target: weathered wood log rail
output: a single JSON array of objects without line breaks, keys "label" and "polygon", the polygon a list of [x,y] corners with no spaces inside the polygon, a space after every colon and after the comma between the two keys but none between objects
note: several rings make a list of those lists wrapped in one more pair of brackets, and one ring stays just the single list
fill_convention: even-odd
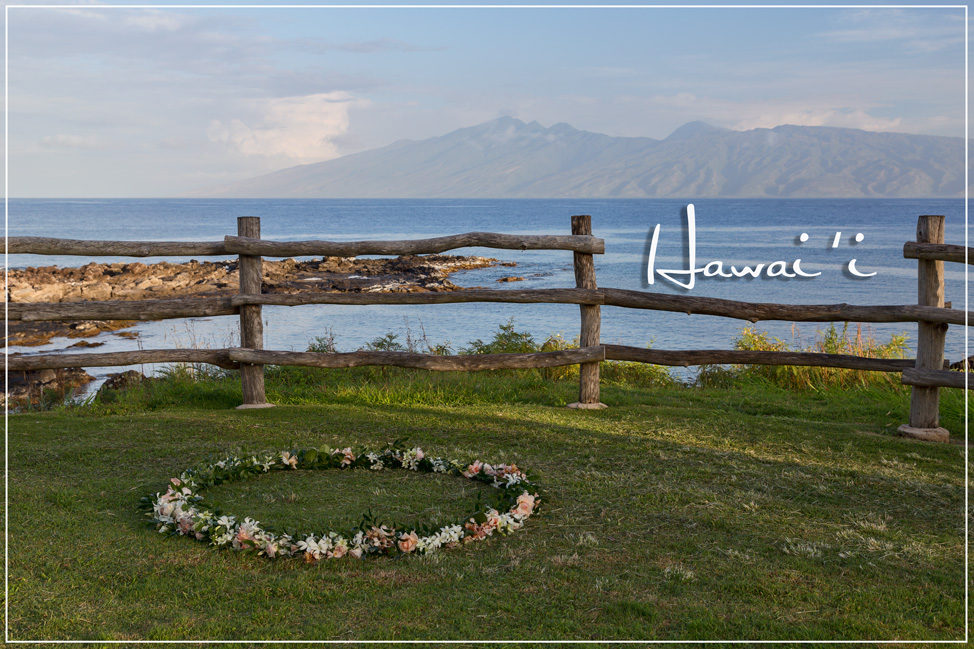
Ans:
[{"label": "weathered wood log rail", "polygon": [[225,247],[230,253],[276,257],[319,256],[348,257],[367,255],[407,255],[434,254],[465,247],[481,247],[516,250],[567,250],[590,254],[604,254],[604,241],[593,236],[529,235],[513,235],[478,232],[427,239],[400,241],[366,241],[344,242],[313,241],[277,242],[254,238],[235,236],[225,236]]},{"label": "weathered wood log rail", "polygon": [[43,320],[106,319],[150,320],[238,314],[239,307],[246,305],[296,306],[317,304],[364,305],[412,304],[417,305],[481,302],[496,303],[604,305],[639,309],[719,316],[749,321],[830,322],[869,322],[884,323],[921,321],[963,325],[967,312],[944,308],[911,305],[857,306],[844,304],[824,305],[785,305],[769,303],[753,303],[706,297],[696,297],[616,289],[539,289],[513,290],[471,289],[462,291],[435,293],[326,293],[307,295],[254,294],[225,297],[162,299],[155,300],[51,303],[14,303],[9,305],[9,320],[39,321]]},{"label": "weathered wood log rail", "polygon": [[[229,297],[126,301],[8,304],[8,319],[29,321],[95,319],[152,320],[239,314],[243,347],[217,350],[177,349],[98,353],[56,353],[6,356],[8,370],[17,370],[158,363],[206,363],[241,371],[245,407],[267,407],[263,386],[263,365],[296,365],[331,368],[386,365],[441,371],[472,371],[581,365],[579,399],[572,407],[589,408],[605,407],[599,401],[599,362],[626,361],[685,367],[707,364],[803,365],[901,373],[903,383],[913,386],[910,425],[901,428],[907,435],[942,440],[947,432],[937,427],[938,387],[969,388],[967,373],[944,371],[943,334],[948,324],[967,325],[969,313],[948,308],[943,298],[943,261],[973,263],[970,248],[943,244],[943,216],[919,216],[917,241],[904,244],[904,258],[918,259],[918,304],[870,306],[847,305],[785,305],[597,287],[593,255],[605,253],[604,241],[592,235],[591,216],[572,216],[572,235],[513,235],[479,232],[405,241],[269,241],[261,238],[258,217],[240,217],[237,236],[226,236],[222,242],[160,242],[75,240],[33,237],[9,237],[9,254],[101,256],[240,256],[241,286],[239,293]],[[314,304],[370,305],[389,304],[439,304],[471,302],[579,305],[582,324],[579,349],[537,353],[445,356],[397,352],[316,353],[263,350],[261,307],[265,305],[294,306]],[[307,295],[261,294],[261,257],[275,257],[437,254],[466,246],[514,250],[562,250],[574,252],[576,288],[496,291],[476,289],[444,293],[322,293]],[[920,330],[917,359],[878,359],[832,354],[730,350],[658,350],[600,343],[602,305],[733,318],[753,322],[773,320],[800,322],[917,322]]]},{"label": "weathered wood log rail", "polygon": [[947,261],[969,264],[974,264],[974,255],[970,255],[970,249],[964,246],[949,244],[908,242],[904,246],[904,258]]},{"label": "weathered wood log rail", "polygon": [[161,256],[220,256],[229,254],[222,242],[157,242],[80,240],[34,237],[9,237],[7,241],[7,253],[13,254],[69,255],[76,256],[125,256],[138,257]]}]

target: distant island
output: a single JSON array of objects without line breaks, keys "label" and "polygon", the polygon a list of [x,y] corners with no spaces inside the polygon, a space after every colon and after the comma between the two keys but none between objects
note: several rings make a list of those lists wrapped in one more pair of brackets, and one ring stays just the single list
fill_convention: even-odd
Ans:
[{"label": "distant island", "polygon": [[958,138],[875,132],[853,129],[786,125],[740,132],[696,122],[685,124],[663,140],[638,137],[616,137],[578,130],[563,122],[550,127],[506,117],[420,141],[403,140],[384,147],[322,162],[293,167],[235,183],[196,191],[191,197],[242,198],[874,198],[964,197],[964,139]]}]

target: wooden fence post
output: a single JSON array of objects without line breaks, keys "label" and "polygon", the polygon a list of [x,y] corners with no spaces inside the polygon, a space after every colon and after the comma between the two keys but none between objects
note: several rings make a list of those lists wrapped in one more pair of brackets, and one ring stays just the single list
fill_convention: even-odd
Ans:
[{"label": "wooden fence post", "polygon": [[[608,407],[600,401],[600,362],[580,363],[580,389],[578,402],[568,404],[568,408],[585,409],[598,409]],[[601,317],[599,305],[580,305],[581,327],[579,347],[587,347],[600,345],[600,333]],[[588,289],[597,289],[593,254],[574,252],[574,269],[577,288]],[[591,215],[577,215],[571,217],[572,235],[592,235]]]},{"label": "wooden fence post", "polygon": [[[240,369],[243,397],[243,403],[237,409],[265,408],[274,406],[266,402],[263,365],[241,363]],[[240,310],[240,336],[242,348],[259,350],[263,350],[263,333],[262,310],[260,305],[241,305]],[[260,295],[262,283],[262,262],[260,256],[246,255],[240,254],[239,259],[239,294],[244,295],[252,294]],[[260,217],[237,217],[238,236],[260,239]]]},{"label": "wooden fence post", "polygon": [[[933,441],[949,442],[949,431],[939,426],[939,388],[912,386],[909,424],[900,426],[899,430],[904,436]],[[945,341],[947,324],[919,321],[915,369],[943,370]],[[944,307],[944,261],[918,259],[918,305],[924,306]],[[930,243],[943,244],[945,240],[945,217],[941,215],[923,215],[918,218],[916,241],[920,243]]]}]

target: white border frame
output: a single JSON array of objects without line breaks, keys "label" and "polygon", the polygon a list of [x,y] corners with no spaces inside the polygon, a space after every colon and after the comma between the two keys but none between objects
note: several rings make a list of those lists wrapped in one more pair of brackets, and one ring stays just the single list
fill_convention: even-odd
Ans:
[{"label": "white border frame", "polygon": [[[625,5],[349,5],[257,5],[157,4],[129,5],[37,4],[33,5],[5,5],[4,24],[4,132],[5,136],[4,199],[4,287],[8,284],[8,260],[7,243],[9,208],[9,21],[10,9],[216,9],[565,9],[894,9],[964,9],[965,57],[965,246],[969,245],[969,71],[969,6],[965,4],[889,5],[871,4],[790,4],[693,5],[689,4]],[[963,640],[647,640],[358,640],[89,640],[10,640],[9,632],[9,411],[4,412],[4,641],[9,644],[216,644],[220,643],[289,644],[449,644],[470,643],[487,644],[510,643],[555,644],[778,644],[782,643],[805,644],[966,644],[969,640],[969,589],[970,583],[969,560],[970,551],[969,540],[969,399],[966,399],[964,412],[965,432],[965,499],[964,522],[965,555],[964,564],[965,635]],[[964,275],[965,331],[965,358],[969,358],[969,263],[965,263]],[[8,389],[8,359],[4,353],[4,388]],[[4,303],[4,334],[8,336],[8,305]],[[970,385],[970,373],[965,373],[965,395]]]}]

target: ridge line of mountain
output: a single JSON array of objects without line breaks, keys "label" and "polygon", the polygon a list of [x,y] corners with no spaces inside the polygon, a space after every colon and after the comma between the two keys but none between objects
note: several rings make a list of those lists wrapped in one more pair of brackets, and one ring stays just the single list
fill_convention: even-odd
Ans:
[{"label": "ridge line of mountain", "polygon": [[275,198],[893,198],[964,197],[964,138],[867,131],[852,128],[786,125],[739,132],[691,121],[661,140],[644,137],[619,137],[579,130],[563,122],[547,128],[535,121],[527,123],[510,116],[421,140],[400,140],[386,146],[321,162],[292,167],[234,183],[192,192],[191,197]]}]

